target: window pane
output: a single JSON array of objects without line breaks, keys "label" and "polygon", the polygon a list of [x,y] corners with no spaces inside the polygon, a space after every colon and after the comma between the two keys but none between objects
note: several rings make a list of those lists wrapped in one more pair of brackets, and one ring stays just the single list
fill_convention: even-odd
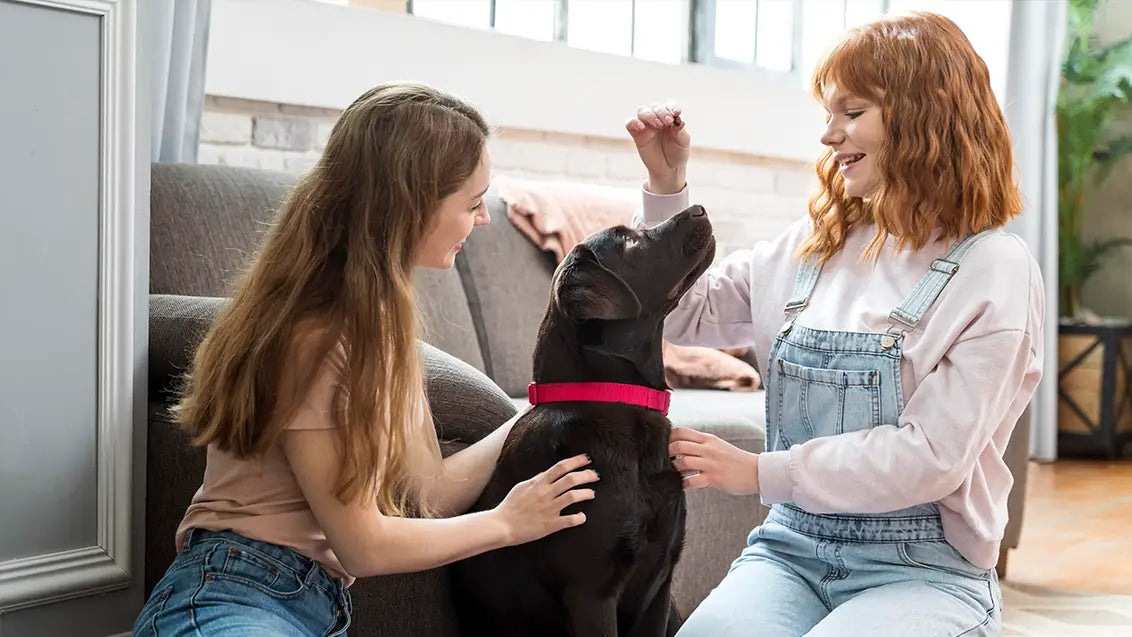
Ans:
[{"label": "window pane", "polygon": [[490,17],[490,0],[413,0],[413,14],[417,16],[457,25],[485,29],[489,27]]},{"label": "window pane", "polygon": [[883,12],[884,6],[883,0],[847,0],[845,15],[845,28],[851,28],[871,21],[881,16]]},{"label": "window pane", "polygon": [[832,43],[842,34],[845,14],[845,0],[803,0],[802,68],[800,69],[803,83],[808,85],[813,69]]},{"label": "window pane", "polygon": [[714,47],[716,56],[745,63],[754,63],[756,22],[758,5],[755,0],[718,0],[716,6]]},{"label": "window pane", "polygon": [[916,10],[936,12],[954,21],[967,37],[976,51],[984,60],[991,74],[993,88],[998,96],[1004,95],[1009,47],[1009,38],[1003,36],[1009,33],[1013,3],[1009,0],[891,0],[889,9],[892,13]]},{"label": "window pane", "polygon": [[567,40],[571,46],[603,52],[626,55],[631,54],[632,22],[632,0],[569,0],[568,8]]},{"label": "window pane", "polygon": [[549,41],[554,39],[555,0],[496,0],[495,29],[501,32],[536,39]]},{"label": "window pane", "polygon": [[793,10],[793,0],[758,0],[756,65],[775,70],[788,71],[792,70]]},{"label": "window pane", "polygon": [[634,55],[639,58],[672,63],[680,63],[683,59],[683,53],[688,31],[688,7],[687,0],[637,0],[635,16],[635,26]]}]

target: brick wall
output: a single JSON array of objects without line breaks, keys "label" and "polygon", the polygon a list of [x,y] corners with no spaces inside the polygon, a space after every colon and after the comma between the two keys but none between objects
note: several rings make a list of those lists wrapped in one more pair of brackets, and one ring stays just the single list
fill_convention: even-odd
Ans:
[{"label": "brick wall", "polygon": [[[689,169],[689,182],[694,185],[693,201],[704,205],[712,216],[720,246],[719,254],[750,245],[758,240],[773,237],[805,213],[807,198],[816,181],[811,165],[734,153],[694,149]],[[300,172],[312,165],[323,149],[338,111],[208,96],[203,114],[198,162]],[[637,190],[645,175],[631,141],[502,128],[489,144],[494,173],[523,178],[586,183]]]}]

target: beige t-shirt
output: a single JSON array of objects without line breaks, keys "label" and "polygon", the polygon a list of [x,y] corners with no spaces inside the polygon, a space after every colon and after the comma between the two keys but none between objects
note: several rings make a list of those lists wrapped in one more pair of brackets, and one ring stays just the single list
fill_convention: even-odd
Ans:
[{"label": "beige t-shirt", "polygon": [[[202,486],[194,496],[176,533],[177,551],[182,550],[184,534],[190,527],[216,531],[229,530],[249,538],[288,547],[320,563],[332,577],[343,579],[348,587],[354,580],[340,563],[304,496],[280,446],[277,442],[260,457],[241,460],[210,445],[207,450],[206,467]],[[287,425],[287,429],[329,429],[335,427],[332,410],[344,370],[344,351],[340,346],[328,359],[292,421]]]}]

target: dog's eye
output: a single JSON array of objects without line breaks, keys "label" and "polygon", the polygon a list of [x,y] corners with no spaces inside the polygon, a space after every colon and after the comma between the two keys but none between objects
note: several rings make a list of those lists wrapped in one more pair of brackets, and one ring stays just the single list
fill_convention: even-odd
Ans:
[{"label": "dog's eye", "polygon": [[626,237],[623,245],[623,251],[629,251],[635,249],[639,244],[638,238],[631,236]]}]

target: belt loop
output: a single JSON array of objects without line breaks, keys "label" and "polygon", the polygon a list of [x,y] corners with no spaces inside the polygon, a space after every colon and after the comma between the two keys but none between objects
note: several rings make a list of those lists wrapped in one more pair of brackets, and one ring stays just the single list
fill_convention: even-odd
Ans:
[{"label": "belt loop", "polygon": [[183,550],[187,551],[191,548],[194,542],[194,537],[196,534],[196,527],[192,528],[189,528],[185,533],[182,540]]}]

